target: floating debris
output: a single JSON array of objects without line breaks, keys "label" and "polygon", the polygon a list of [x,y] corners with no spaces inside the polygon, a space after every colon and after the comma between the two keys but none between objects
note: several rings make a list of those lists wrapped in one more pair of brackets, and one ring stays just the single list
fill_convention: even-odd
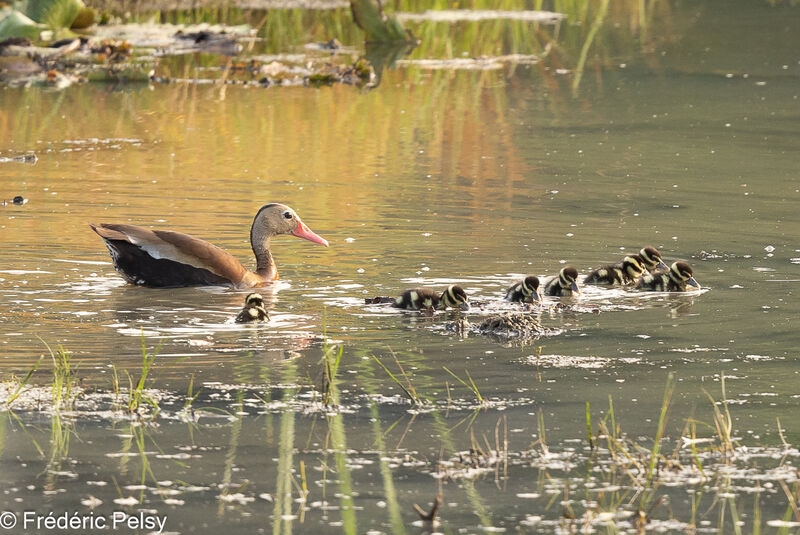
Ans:
[{"label": "floating debris", "polygon": [[304,49],[336,53],[342,53],[346,52],[350,53],[355,52],[355,50],[345,48],[335,37],[326,42],[310,43],[304,45]]},{"label": "floating debris", "polygon": [[396,298],[388,296],[377,296],[370,298],[365,298],[365,304],[392,304],[395,302]]},{"label": "floating debris", "polygon": [[28,203],[28,199],[23,197],[24,196],[15,196],[11,201],[7,201],[3,200],[4,201],[0,202],[0,206],[6,206],[10,204],[16,205],[20,205],[20,206]]},{"label": "floating debris", "polygon": [[544,328],[533,314],[521,312],[515,313],[509,312],[490,316],[478,324],[473,324],[467,319],[462,317],[445,325],[445,330],[453,332],[463,337],[471,333],[490,336],[502,341],[515,340],[531,340],[540,336],[558,334],[558,330]]},{"label": "floating debris", "polygon": [[173,52],[177,54],[185,53],[190,50],[213,49],[225,43],[224,49],[239,39],[255,37],[255,31],[249,25],[231,26],[215,24],[176,25],[170,24],[126,24],[98,26],[95,31],[95,37],[101,39],[108,39],[128,42],[134,47],[157,49],[157,55],[168,55]]},{"label": "floating debris", "polygon": [[5,157],[0,157],[0,163],[8,163],[12,162],[17,163],[26,163],[33,164],[38,161],[38,157],[34,153],[24,154],[24,155]]},{"label": "floating debris", "polygon": [[205,30],[184,33],[181,29],[175,35],[176,41],[166,50],[159,53],[173,55],[198,52],[209,52],[229,56],[234,56],[242,51],[242,47],[238,43],[235,36],[228,35],[225,32],[217,33]]},{"label": "floating debris", "polygon": [[428,59],[401,59],[396,61],[396,65],[401,66],[412,66],[432,70],[496,70],[504,68],[507,64],[515,64],[532,65],[538,63],[540,58],[535,55],[511,54],[500,56],[485,56],[477,58]]},{"label": "floating debris", "polygon": [[404,21],[458,22],[463,21],[479,21],[505,19],[553,24],[565,19],[566,15],[555,12],[536,10],[505,11],[501,10],[465,10],[427,10],[421,13],[400,12],[395,15],[398,19]]}]

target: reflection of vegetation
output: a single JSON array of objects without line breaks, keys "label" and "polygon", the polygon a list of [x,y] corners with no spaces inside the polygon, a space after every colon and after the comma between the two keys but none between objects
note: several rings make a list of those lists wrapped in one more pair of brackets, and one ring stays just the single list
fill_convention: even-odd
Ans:
[{"label": "reflection of vegetation", "polygon": [[[278,435],[278,463],[276,469],[276,486],[274,495],[273,520],[272,531],[273,535],[290,534],[292,530],[292,483],[293,479],[292,472],[294,460],[295,438],[295,420],[296,416],[294,410],[284,410],[280,417],[280,427]],[[297,379],[294,363],[287,363],[283,370],[281,381],[286,384],[294,384]],[[284,392],[284,398],[296,396],[296,390],[286,388]]]},{"label": "reflection of vegetation", "polygon": [[[519,0],[503,0],[496,2],[478,0],[470,3],[469,9],[513,11],[530,9],[554,11],[566,15],[566,20],[555,25],[512,19],[491,19],[473,22],[439,22],[427,21],[411,23],[420,40],[411,57],[441,59],[519,54],[539,56],[547,68],[539,71],[541,75],[557,86],[565,79],[564,88],[577,92],[585,71],[591,69],[598,73],[610,68],[616,68],[618,59],[653,50],[662,42],[676,39],[671,23],[670,4],[664,0],[604,0],[597,2],[590,0],[537,0],[532,4]],[[157,21],[181,24],[208,22],[220,22],[233,25],[246,24],[258,29],[258,35],[266,40],[264,45],[249,45],[268,53],[286,53],[305,43],[335,38],[344,43],[359,45],[362,40],[348,9],[323,10],[279,9],[264,11],[227,7],[223,8],[202,8],[186,11],[164,11],[155,13]],[[453,8],[452,2],[440,1],[431,3],[412,0],[394,2],[395,11],[415,12]],[[383,66],[393,66],[393,59],[407,52],[403,47],[392,54],[378,54],[368,47],[367,56],[380,78]],[[134,20],[148,20],[154,13],[134,14]],[[652,20],[659,20],[658,35],[654,33]],[[400,28],[397,40],[405,40],[405,31]],[[557,69],[570,74],[554,78]]]},{"label": "reflection of vegetation", "polygon": [[46,468],[46,478],[45,489],[50,491],[54,490],[58,482],[57,478],[61,473],[61,468],[62,462],[69,456],[70,436],[74,433],[72,421],[62,419],[61,415],[55,411],[51,416],[50,437],[50,449],[49,456]]},{"label": "reflection of vegetation", "polygon": [[374,440],[374,446],[379,454],[379,464],[382,481],[383,491],[386,501],[393,534],[405,534],[405,530],[397,496],[397,491],[393,480],[392,471],[388,459],[390,452],[387,451],[384,434],[382,430],[379,406],[376,402],[370,405],[370,412],[372,420],[372,429]]},{"label": "reflection of vegetation", "polygon": [[219,517],[223,516],[225,506],[231,493],[231,486],[232,476],[237,454],[243,422],[242,411],[243,413],[243,392],[240,391],[236,393],[236,399],[234,407],[236,415],[230,428],[230,437],[226,454],[222,479],[218,486],[222,488],[222,492],[219,497],[220,501],[217,513]]},{"label": "reflection of vegetation", "polygon": [[[347,445],[344,418],[340,411],[327,416],[328,432],[326,439],[325,450],[332,450],[335,464],[335,472],[338,477],[341,516],[343,532],[352,535],[358,533],[353,497],[354,491],[347,459]],[[340,394],[335,376],[328,385],[330,402],[337,407],[340,403]],[[338,369],[341,353],[336,358],[336,368]]]},{"label": "reflection of vegetation", "polygon": [[407,32],[395,17],[384,13],[380,0],[350,0],[350,6],[354,21],[365,33],[365,41],[371,43],[404,42],[414,41],[413,36]]}]

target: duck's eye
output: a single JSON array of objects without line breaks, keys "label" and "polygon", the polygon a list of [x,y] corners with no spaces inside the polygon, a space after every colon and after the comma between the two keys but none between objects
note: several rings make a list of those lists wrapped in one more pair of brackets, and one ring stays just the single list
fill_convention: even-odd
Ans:
[{"label": "duck's eye", "polygon": [[285,219],[291,219],[293,218],[293,214],[289,211],[285,211],[283,215]]}]

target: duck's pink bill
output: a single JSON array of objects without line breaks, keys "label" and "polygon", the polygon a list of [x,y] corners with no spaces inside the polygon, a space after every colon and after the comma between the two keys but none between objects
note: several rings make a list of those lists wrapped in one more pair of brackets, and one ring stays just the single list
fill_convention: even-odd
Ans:
[{"label": "duck's pink bill", "polygon": [[326,240],[315,233],[302,222],[298,218],[298,225],[292,233],[294,236],[308,240],[315,243],[323,245],[327,247],[329,245],[327,240]]}]

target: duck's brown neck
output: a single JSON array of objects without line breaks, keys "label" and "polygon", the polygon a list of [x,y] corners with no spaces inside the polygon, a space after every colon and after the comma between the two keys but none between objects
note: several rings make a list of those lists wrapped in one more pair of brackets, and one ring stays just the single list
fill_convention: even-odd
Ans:
[{"label": "duck's brown neck", "polygon": [[264,281],[269,281],[277,279],[277,269],[274,260],[270,251],[270,236],[262,231],[258,231],[254,227],[251,231],[251,246],[257,262],[255,273]]},{"label": "duck's brown neck", "polygon": [[256,257],[257,265],[255,273],[265,280],[272,280],[277,278],[277,271],[275,263],[270,251],[269,248],[259,250],[253,249]]}]

